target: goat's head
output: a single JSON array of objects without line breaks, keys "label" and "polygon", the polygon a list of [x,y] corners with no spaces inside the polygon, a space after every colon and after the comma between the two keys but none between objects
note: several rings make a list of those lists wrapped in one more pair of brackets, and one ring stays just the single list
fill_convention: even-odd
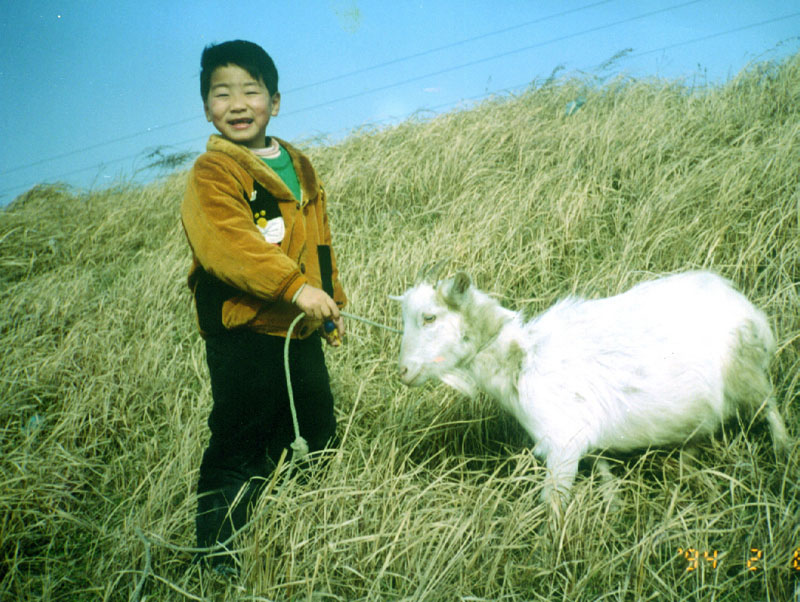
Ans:
[{"label": "goat's head", "polygon": [[404,330],[399,359],[399,372],[404,383],[410,386],[417,386],[433,378],[447,381],[446,375],[456,367],[461,359],[470,354],[472,347],[464,335],[468,326],[464,316],[464,310],[470,303],[474,291],[469,275],[459,271],[453,278],[439,282],[435,285],[423,282],[406,291],[402,296],[391,298],[402,302]]}]

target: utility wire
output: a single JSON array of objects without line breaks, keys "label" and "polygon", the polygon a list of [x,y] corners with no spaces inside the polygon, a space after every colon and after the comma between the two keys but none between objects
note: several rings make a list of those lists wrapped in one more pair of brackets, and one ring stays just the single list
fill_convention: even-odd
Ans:
[{"label": "utility wire", "polygon": [[[292,93],[343,79],[403,62],[490,37],[502,34],[542,22],[575,13],[606,4],[613,0],[603,0],[573,9],[556,13],[524,23],[461,40],[445,45],[395,59],[379,64],[370,66],[298,87],[287,90],[286,94]],[[83,148],[53,156],[31,163],[14,167],[0,173],[0,175],[4,175],[90,150],[124,141],[160,130],[165,129],[201,119],[201,115],[192,117],[152,127],[120,137],[91,145]]]},{"label": "utility wire", "polygon": [[545,41],[457,65],[404,80],[341,97],[306,107],[284,114],[284,116],[291,116],[347,100],[352,99],[419,81],[427,78],[448,73],[465,68],[517,54],[557,42],[561,42],[572,38],[606,29],[650,16],[670,11],[704,1],[705,0],[692,0],[686,2],[621,20],[550,39]]},{"label": "utility wire", "polygon": [[[570,34],[528,46],[465,63],[398,82],[330,100],[283,114],[287,117],[333,104],[411,83],[430,77],[447,73],[532,49],[615,26],[657,14],[705,1],[706,0],[691,0],[686,2],[603,25]],[[75,151],[65,153],[29,164],[15,167],[0,174],[4,175],[78,153],[136,137],[154,130],[162,129],[200,119],[195,116],[181,121],[154,127],[143,131],[112,140],[100,143]],[[524,26],[522,25],[500,30],[448,45],[398,59],[379,65],[352,72],[292,90],[304,89],[388,65],[419,57],[444,49],[512,30]],[[605,2],[599,2],[582,7],[529,22],[525,26],[566,14],[593,7]]]},{"label": "utility wire", "polygon": [[[626,55],[628,59],[647,55],[678,47],[700,42],[772,23],[800,16],[800,12],[793,13],[766,20],[688,40],[633,54]],[[442,108],[456,105],[465,101],[475,101],[530,85],[530,81],[518,85],[505,88],[481,95],[468,98],[460,99],[457,101],[443,104],[426,110],[435,111]],[[64,173],[53,178],[57,180],[62,178],[105,166],[110,165],[137,158],[141,156],[141,151],[135,154]],[[357,94],[327,102],[322,104],[304,108],[289,114],[290,115],[306,111],[335,102],[339,102],[370,93],[401,85],[409,82],[407,81]],[[26,185],[16,186],[9,188],[0,190],[0,195],[4,195],[9,192],[16,190],[23,190],[37,184],[37,182]],[[470,63],[470,65],[485,62],[492,59],[522,51],[524,49],[519,49]],[[195,137],[172,145],[176,147],[181,145],[195,142],[199,140],[205,140],[208,136]],[[609,25],[587,30],[582,33],[593,31],[614,25],[609,23]],[[446,70],[448,71],[463,67],[467,65],[462,65]],[[407,117],[421,111],[417,109],[406,116]],[[565,37],[573,37],[581,34],[571,34]],[[561,41],[562,38],[546,42]],[[354,128],[348,128],[344,131],[353,129]],[[694,2],[690,2],[686,4],[691,4]],[[441,72],[429,75],[435,75]]]},{"label": "utility wire", "polygon": [[[422,111],[435,113],[443,109],[453,108],[462,103],[479,101],[494,96],[501,95],[523,90],[531,85],[531,81],[521,82],[521,83],[470,97],[463,98],[431,107],[421,108],[403,116],[398,116],[382,119],[378,123],[387,122],[397,119],[407,119],[412,115]],[[626,60],[660,52],[665,50],[700,42],[745,30],[789,18],[800,16],[800,12],[751,24],[744,26],[695,38],[649,50],[625,55]],[[599,69],[603,62],[593,67],[589,67],[582,70],[590,72]],[[789,39],[800,39],[799,35],[798,37]]]},{"label": "utility wire", "polygon": [[681,46],[708,40],[753,28],[788,19],[800,16],[800,11],[793,13],[755,23],[750,24],[725,31],[707,35],[683,42],[679,42],[661,47],[656,49],[641,52],[629,55],[629,58],[639,57],[670,49]]},{"label": "utility wire", "polygon": [[612,0],[604,0],[543,17],[513,26],[455,42],[378,64],[359,69],[323,80],[291,89],[289,92],[295,92],[329,83],[378,69],[452,48],[476,41],[513,31],[546,21],[606,4]]},{"label": "utility wire", "polygon": [[24,169],[36,166],[56,160],[112,144],[128,140],[139,136],[151,133],[154,131],[164,129],[197,120],[198,116],[193,117],[178,121],[157,126],[153,126],[141,131],[117,138],[94,144],[90,146],[56,155],[27,164],[14,167],[5,171],[0,172],[0,176]]}]

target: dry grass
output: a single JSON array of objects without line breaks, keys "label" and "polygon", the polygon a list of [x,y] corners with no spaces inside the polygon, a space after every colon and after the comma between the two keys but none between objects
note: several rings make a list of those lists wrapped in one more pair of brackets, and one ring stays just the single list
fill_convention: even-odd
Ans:
[{"label": "dry grass", "polygon": [[[791,555],[800,547],[800,447],[795,443],[788,460],[775,460],[768,435],[758,422],[734,425],[706,445],[694,462],[674,450],[654,450],[615,461],[616,484],[602,485],[586,466],[562,523],[551,522],[538,500],[543,473],[520,430],[484,398],[469,402],[442,386],[405,390],[394,376],[397,336],[352,322],[347,346],[328,355],[343,443],[325,466],[303,477],[284,472],[261,501],[254,526],[238,542],[244,561],[240,582],[221,585],[188,564],[193,537],[194,488],[211,399],[203,353],[184,280],[189,256],[178,219],[184,174],[153,184],[83,194],[56,187],[33,189],[0,215],[1,366],[0,377],[0,600],[74,600],[186,600],[207,599],[388,600],[790,600],[799,590]],[[678,82],[617,80],[599,87],[572,78],[422,123],[359,134],[334,147],[309,149],[330,192],[337,249],[352,312],[397,326],[397,309],[385,300],[410,284],[421,264],[445,256],[511,307],[536,313],[571,291],[597,297],[618,292],[653,274],[707,266],[730,278],[771,317],[780,344],[772,374],[779,406],[796,441],[800,407],[800,63],[799,54],[781,63],[754,66],[720,89],[690,90]],[[587,102],[575,115],[565,116],[565,104],[581,95]],[[754,548],[764,551],[756,572],[746,570]],[[608,486],[614,487],[619,509],[605,503]]]}]

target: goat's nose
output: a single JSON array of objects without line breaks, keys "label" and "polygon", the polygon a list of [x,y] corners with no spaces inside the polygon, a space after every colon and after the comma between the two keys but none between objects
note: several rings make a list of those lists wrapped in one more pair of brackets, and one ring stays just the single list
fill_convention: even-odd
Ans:
[{"label": "goat's nose", "polygon": [[399,373],[401,377],[405,377],[406,376],[408,372],[408,368],[407,366],[399,365],[398,368]]}]

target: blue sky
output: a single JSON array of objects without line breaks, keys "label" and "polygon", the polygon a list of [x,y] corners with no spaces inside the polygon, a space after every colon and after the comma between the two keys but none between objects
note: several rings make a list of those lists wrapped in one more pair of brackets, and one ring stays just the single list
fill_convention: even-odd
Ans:
[{"label": "blue sky", "polygon": [[312,139],[340,140],[357,127],[384,126],[416,114],[427,115],[449,111],[493,94],[506,94],[546,78],[558,65],[564,74],[596,71],[601,63],[623,49],[632,49],[606,73],[723,83],[752,61],[780,58],[800,50],[800,0],[424,0],[391,2],[374,0],[115,1],[0,0],[0,206],[39,182],[64,182],[77,188],[103,187],[133,176],[147,177],[145,154],[161,147],[162,152],[202,151],[213,128],[205,120],[199,95],[199,58],[204,45],[238,38],[259,42],[273,57],[280,73],[281,115],[270,123],[269,132],[298,143]]}]

